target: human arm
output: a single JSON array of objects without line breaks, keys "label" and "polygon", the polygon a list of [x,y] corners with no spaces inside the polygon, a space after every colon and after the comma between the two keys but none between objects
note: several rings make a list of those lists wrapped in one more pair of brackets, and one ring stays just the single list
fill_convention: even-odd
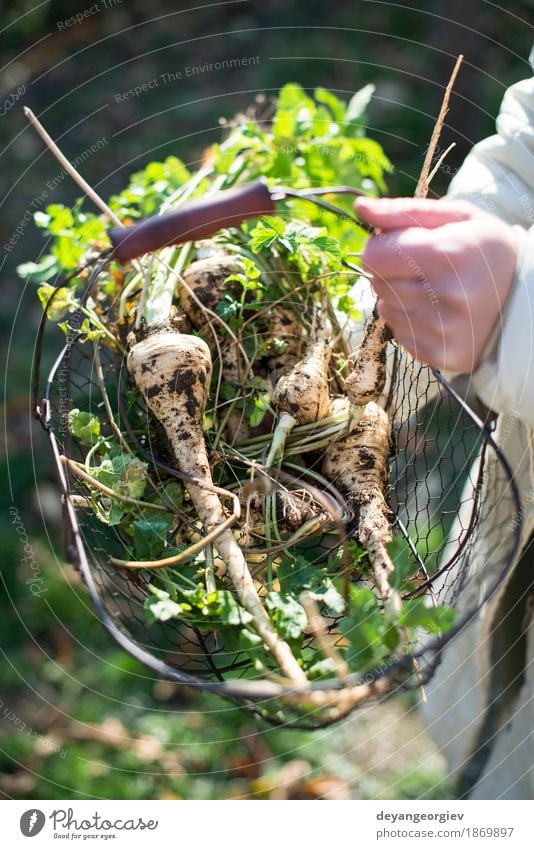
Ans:
[{"label": "human arm", "polygon": [[507,92],[498,122],[498,134],[475,147],[451,184],[451,198],[438,202],[427,201],[416,211],[413,200],[358,201],[357,213],[386,232],[371,239],[363,259],[372,272],[382,314],[392,325],[398,339],[419,359],[452,372],[470,373],[474,391],[486,405],[499,412],[513,412],[534,426],[534,231],[529,229],[534,213],[534,78],[514,86]]}]

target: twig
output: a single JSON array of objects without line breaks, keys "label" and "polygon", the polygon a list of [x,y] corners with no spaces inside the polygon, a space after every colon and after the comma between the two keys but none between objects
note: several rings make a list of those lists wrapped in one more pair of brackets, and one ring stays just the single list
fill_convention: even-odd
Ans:
[{"label": "twig", "polygon": [[460,66],[463,60],[463,55],[459,55],[457,59],[448,84],[446,88],[440,110],[432,134],[414,196],[416,198],[425,198],[428,193],[432,163],[445,118],[448,111],[449,100]]},{"label": "twig", "polygon": [[306,613],[310,629],[317,642],[320,649],[325,657],[331,660],[335,673],[339,679],[343,681],[347,679],[350,673],[346,663],[337,650],[335,644],[335,638],[328,633],[324,619],[320,612],[318,605],[310,593],[304,592],[300,597],[300,601]]},{"label": "twig", "polygon": [[435,175],[441,166],[443,162],[451,151],[456,145],[456,143],[452,142],[439,158],[434,167],[429,175],[428,181],[429,186]]},{"label": "twig", "polygon": [[105,202],[85,180],[65,156],[37,118],[31,109],[25,106],[24,109],[25,114],[31,124],[50,150],[66,171],[83,191],[103,213],[107,215],[117,226],[122,227],[123,225],[121,221]]},{"label": "twig", "polygon": [[92,487],[100,491],[107,496],[123,502],[132,504],[139,507],[143,507],[164,512],[168,512],[167,508],[162,505],[154,504],[129,497],[121,494],[103,484],[89,474],[75,461],[63,455],[61,458],[61,462],[68,467],[73,474],[86,482]]},{"label": "twig", "polygon": [[235,520],[234,516],[230,515],[226,520],[215,528],[207,535],[183,551],[169,557],[158,560],[146,561],[137,560],[135,561],[128,561],[112,557],[109,558],[109,562],[114,565],[122,568],[131,569],[153,569],[174,566],[196,555],[208,545],[214,542],[217,537],[231,526]]},{"label": "twig", "polygon": [[422,676],[419,664],[415,656],[412,656],[412,664],[418,680],[419,682],[419,687],[420,695],[422,703],[427,704],[428,702],[426,691],[423,681],[423,676]]}]

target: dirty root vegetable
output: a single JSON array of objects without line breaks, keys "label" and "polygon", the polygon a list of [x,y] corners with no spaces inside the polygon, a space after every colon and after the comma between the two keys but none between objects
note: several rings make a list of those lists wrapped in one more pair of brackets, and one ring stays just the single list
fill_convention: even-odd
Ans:
[{"label": "dirty root vegetable", "polygon": [[[235,256],[227,255],[213,255],[201,260],[195,261],[184,270],[182,276],[188,288],[181,286],[179,292],[182,307],[195,327],[201,331],[210,321],[210,316],[206,313],[204,308],[214,311],[217,305],[223,298],[226,292],[232,292],[235,286],[240,288],[240,284],[233,280],[231,284],[225,284],[226,279],[232,274],[236,274],[242,270],[241,264]],[[195,295],[197,300],[192,296],[191,292]]]},{"label": "dirty root vegetable", "polygon": [[345,390],[352,405],[357,410],[362,408],[371,401],[376,401],[383,392],[386,380],[387,343],[392,339],[390,330],[375,310],[372,317],[368,323],[361,343],[358,349],[351,359],[351,371],[345,382]]},{"label": "dirty root vegetable", "polygon": [[355,513],[356,536],[360,546],[368,552],[375,584],[382,599],[395,613],[400,611],[400,596],[390,585],[388,578],[394,568],[386,547],[392,539],[390,511],[384,495],[388,479],[388,461],[390,450],[390,426],[388,417],[384,410],[372,401],[365,406],[358,424],[348,435],[332,443],[326,450],[323,462],[323,474],[343,491]]},{"label": "dirty root vegetable", "polygon": [[248,422],[242,410],[238,409],[233,409],[228,417],[225,428],[227,441],[231,445],[237,444],[250,438],[251,432]]},{"label": "dirty root vegetable", "polygon": [[[242,288],[237,281],[225,282],[229,276],[243,270],[237,257],[226,254],[216,253],[194,262],[184,271],[182,276],[187,286],[181,286],[179,291],[182,308],[196,329],[203,332],[212,319],[206,309],[214,311],[227,292],[240,297]],[[218,336],[221,355],[221,368],[224,381],[239,385],[246,370],[235,341],[220,336],[220,325],[214,325],[213,330]]]},{"label": "dirty root vegetable", "polygon": [[276,371],[279,376],[286,373],[302,359],[304,351],[303,328],[301,322],[291,308],[282,304],[277,304],[271,309],[267,318],[267,333],[269,338],[284,342],[287,346],[281,354],[274,354],[267,359],[267,364],[270,371]]},{"label": "dirty root vegetable", "polygon": [[[174,454],[178,470],[203,486],[187,483],[187,489],[205,531],[209,532],[224,522],[226,518],[220,499],[214,490],[202,426],[203,415],[209,391],[211,371],[211,356],[207,344],[200,338],[170,331],[161,325],[155,327],[139,342],[130,336],[129,343],[128,368],[151,413],[164,429]],[[287,644],[278,637],[259,598],[242,552],[231,531],[227,529],[216,538],[214,545],[225,564],[243,606],[251,615],[254,627],[272,653],[285,675],[295,684],[302,685],[306,683],[306,678]]]},{"label": "dirty root vegetable", "polygon": [[310,345],[304,358],[278,380],[272,398],[272,403],[280,416],[273,437],[266,465],[271,466],[282,456],[287,437],[296,424],[307,424],[320,420],[329,414],[330,406],[328,379],[328,370],[331,354],[331,348],[325,341],[321,340]]}]

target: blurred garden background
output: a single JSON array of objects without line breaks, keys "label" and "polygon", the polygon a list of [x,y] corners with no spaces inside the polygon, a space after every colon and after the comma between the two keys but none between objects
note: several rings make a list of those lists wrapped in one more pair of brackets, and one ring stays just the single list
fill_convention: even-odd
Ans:
[{"label": "blurred garden background", "polygon": [[[338,727],[312,734],[267,728],[222,702],[155,679],[108,640],[89,605],[76,573],[61,558],[61,510],[46,440],[30,412],[31,360],[41,310],[34,289],[16,275],[17,264],[37,258],[44,247],[30,216],[50,203],[73,203],[79,193],[26,123],[21,106],[30,106],[89,182],[106,197],[122,188],[131,172],[174,153],[192,168],[220,135],[220,119],[229,119],[260,96],[270,99],[284,82],[297,81],[307,89],[324,86],[345,100],[369,81],[377,86],[369,111],[369,135],[381,143],[396,169],[389,179],[390,194],[412,194],[435,118],[456,54],[466,55],[439,148],[456,145],[437,175],[432,191],[441,194],[471,145],[493,131],[495,117],[506,86],[531,74],[528,59],[533,39],[534,1],[516,0],[501,4],[482,0],[426,0],[417,10],[399,3],[370,0],[238,0],[197,4],[136,0],[3,0],[0,44],[1,244],[0,333],[5,374],[5,443],[2,457],[0,659],[0,798],[449,798],[453,793],[442,758],[424,734],[412,699],[404,697],[362,710]],[[60,340],[50,338],[44,358],[49,362]]]}]

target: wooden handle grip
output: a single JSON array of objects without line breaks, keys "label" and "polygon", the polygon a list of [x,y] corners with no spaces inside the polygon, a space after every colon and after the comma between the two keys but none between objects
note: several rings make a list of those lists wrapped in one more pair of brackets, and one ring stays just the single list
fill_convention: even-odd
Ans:
[{"label": "wooden handle grip", "polygon": [[145,254],[167,246],[205,238],[224,228],[236,226],[246,219],[272,213],[275,208],[269,189],[263,179],[252,183],[223,191],[213,195],[191,201],[182,207],[162,215],[155,215],[129,227],[112,228],[109,232],[114,251],[114,256],[121,264]]}]

